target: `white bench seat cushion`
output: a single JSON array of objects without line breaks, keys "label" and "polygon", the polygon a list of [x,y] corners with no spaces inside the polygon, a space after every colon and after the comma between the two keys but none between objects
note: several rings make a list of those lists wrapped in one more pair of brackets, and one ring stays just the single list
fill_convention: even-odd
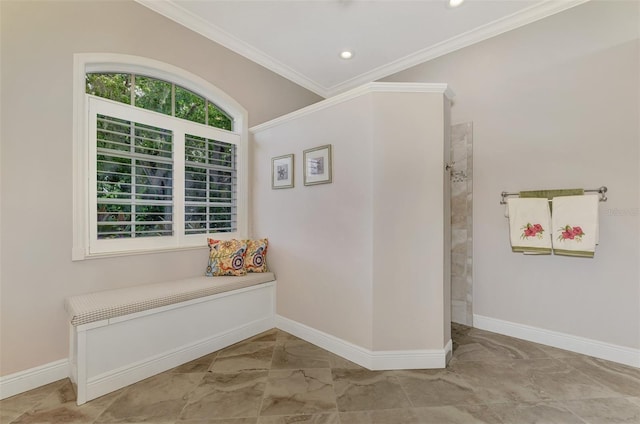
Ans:
[{"label": "white bench seat cushion", "polygon": [[65,302],[65,308],[70,316],[71,324],[75,326],[143,311],[198,298],[212,295],[273,281],[275,277],[273,273],[252,273],[242,276],[196,277],[177,281],[164,282],[84,294],[67,298]]}]

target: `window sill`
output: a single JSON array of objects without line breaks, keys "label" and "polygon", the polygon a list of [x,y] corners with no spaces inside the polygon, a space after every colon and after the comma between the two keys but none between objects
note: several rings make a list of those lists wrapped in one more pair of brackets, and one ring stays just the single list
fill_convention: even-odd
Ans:
[{"label": "window sill", "polygon": [[205,246],[192,246],[178,247],[155,249],[150,249],[100,253],[87,254],[84,248],[72,248],[72,261],[79,261],[97,259],[119,257],[154,254],[172,252],[178,252],[194,250],[201,250],[208,249],[208,246],[204,245]]}]

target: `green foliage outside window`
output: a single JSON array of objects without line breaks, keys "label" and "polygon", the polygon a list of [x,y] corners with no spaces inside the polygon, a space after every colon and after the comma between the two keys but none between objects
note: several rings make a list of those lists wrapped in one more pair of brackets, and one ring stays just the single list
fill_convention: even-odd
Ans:
[{"label": "green foliage outside window", "polygon": [[176,102],[175,116],[187,120],[204,124],[206,123],[206,116],[205,99],[186,89],[176,86],[175,89],[175,98]]},{"label": "green foliage outside window", "polygon": [[86,74],[86,93],[94,95],[127,104],[131,103],[131,74]]},{"label": "green foliage outside window", "polygon": [[208,125],[232,131],[232,119],[210,102],[208,102]]},{"label": "green foliage outside window", "polygon": [[221,109],[207,99],[186,89],[166,81],[140,75],[113,73],[86,73],[86,93],[131,105],[133,96],[133,105],[145,109],[230,131],[233,130],[233,120]]},{"label": "green foliage outside window", "polygon": [[172,116],[172,84],[161,80],[136,75],[135,80],[135,106]]}]

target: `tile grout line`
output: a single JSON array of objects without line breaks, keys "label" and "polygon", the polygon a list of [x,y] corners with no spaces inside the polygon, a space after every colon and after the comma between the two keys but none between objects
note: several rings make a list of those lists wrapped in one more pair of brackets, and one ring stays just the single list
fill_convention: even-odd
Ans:
[{"label": "tile grout line", "polygon": [[178,414],[177,413],[176,423],[180,422],[182,416],[189,403],[190,394],[195,390],[204,379],[207,374],[213,365],[213,364],[218,358],[218,353],[220,352],[215,352],[216,354],[207,368],[206,372],[201,373],[202,375],[200,379],[196,382],[194,382],[193,386],[183,394],[185,402],[183,406],[180,410]]},{"label": "tile grout line", "polygon": [[585,424],[593,424],[585,418],[582,417],[574,411],[571,407],[567,405],[567,401],[560,401],[559,403],[569,412],[574,416],[576,417]]},{"label": "tile grout line", "polygon": [[397,382],[405,396],[411,406],[411,408],[417,408],[417,407],[411,399],[411,398],[408,393],[408,392],[402,383],[401,379],[394,375],[393,377],[395,378]]},{"label": "tile grout line", "polygon": [[336,412],[337,424],[341,424],[340,411],[338,405],[338,397],[337,393],[335,389],[335,384],[333,370],[333,366],[331,365],[331,361],[329,358],[328,363],[329,361],[329,369],[331,380],[331,382],[333,397],[335,405]]},{"label": "tile grout line", "polygon": [[275,340],[271,357],[269,364],[269,367],[267,371],[267,377],[261,399],[256,415],[256,424],[260,421],[261,413],[266,395],[270,376],[273,364],[274,357],[278,346],[278,336],[280,330],[276,329]]},{"label": "tile grout line", "polygon": [[93,421],[92,423],[98,423],[100,418],[115,402],[128,393],[132,385],[129,385],[123,389],[121,394],[117,396],[115,396],[113,400],[106,405],[103,409],[96,417]]},{"label": "tile grout line", "polygon": [[27,409],[19,409],[20,412],[17,417],[13,418],[9,423],[14,423],[26,414],[36,410],[42,403],[64,384],[62,381],[67,381],[64,379],[50,384],[55,384],[54,388],[39,400],[36,404],[26,408]]},{"label": "tile grout line", "polygon": [[582,398],[578,400],[598,399],[602,399],[621,398],[628,396],[627,394],[621,393],[617,390],[603,382],[602,382],[588,374],[589,373],[584,372],[580,369],[565,361],[560,360],[561,358],[557,361],[567,366],[577,372],[581,375],[585,377],[599,386],[616,394],[618,396],[613,396],[604,398],[600,397],[594,398]]}]

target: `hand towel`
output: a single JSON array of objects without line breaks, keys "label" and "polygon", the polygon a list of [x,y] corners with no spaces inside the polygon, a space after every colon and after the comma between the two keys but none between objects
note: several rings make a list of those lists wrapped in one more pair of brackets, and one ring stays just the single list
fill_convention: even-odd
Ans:
[{"label": "hand towel", "polygon": [[552,224],[553,232],[553,248],[554,254],[561,255],[584,257],[593,257],[598,239],[599,226],[598,219],[598,210],[599,196],[595,195],[571,196],[556,197],[552,200],[553,206]]},{"label": "hand towel", "polygon": [[551,235],[550,226],[551,220],[548,201],[546,198],[507,198],[509,220],[511,245],[514,252],[521,252],[527,254],[550,254],[552,249]]}]

